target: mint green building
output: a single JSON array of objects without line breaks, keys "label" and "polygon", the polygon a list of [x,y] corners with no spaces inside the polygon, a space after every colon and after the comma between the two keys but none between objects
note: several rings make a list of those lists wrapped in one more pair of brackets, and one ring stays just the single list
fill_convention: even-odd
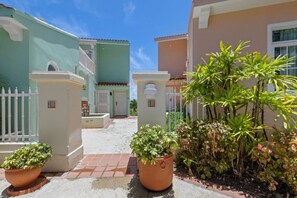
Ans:
[{"label": "mint green building", "polygon": [[130,45],[129,41],[125,40],[94,39],[82,38],[80,41],[80,46],[89,57],[95,62],[96,66],[96,76],[95,74],[96,83],[94,95],[95,101],[95,111],[101,113],[110,113],[111,117],[118,116],[129,116],[129,84],[130,62]]},{"label": "mint green building", "polygon": [[130,59],[130,45],[128,41],[124,40],[82,39],[49,24],[41,20],[1,4],[0,3],[0,81],[5,83],[6,92],[9,86],[13,90],[16,86],[19,92],[23,91],[28,92],[29,86],[34,91],[36,87],[35,83],[29,79],[29,74],[33,71],[66,71],[77,74],[85,79],[86,83],[82,92],[82,101],[89,103],[90,112],[109,113],[111,117],[116,116],[129,116],[129,81]]},{"label": "mint green building", "polygon": [[79,40],[77,37],[50,25],[38,19],[3,5],[0,5],[0,65],[1,77],[6,83],[11,88],[17,87],[19,91],[26,91],[27,93],[29,87],[34,88],[35,84],[28,79],[28,74],[34,71],[68,71],[74,73],[76,72],[76,68],[79,64]]}]

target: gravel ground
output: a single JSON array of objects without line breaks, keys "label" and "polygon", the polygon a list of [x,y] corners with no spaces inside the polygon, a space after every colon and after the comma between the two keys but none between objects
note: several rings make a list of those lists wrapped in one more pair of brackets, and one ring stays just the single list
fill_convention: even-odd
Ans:
[{"label": "gravel ground", "polygon": [[113,119],[108,128],[106,129],[82,129],[82,140],[84,148],[84,154],[100,154],[123,153],[131,153],[131,150],[129,146],[131,140],[133,135],[137,130],[137,118],[131,118],[127,119]]}]

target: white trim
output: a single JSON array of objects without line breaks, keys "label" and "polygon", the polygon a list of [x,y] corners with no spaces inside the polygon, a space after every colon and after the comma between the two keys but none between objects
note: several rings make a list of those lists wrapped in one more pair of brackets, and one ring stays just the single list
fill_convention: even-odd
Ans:
[{"label": "white trim", "polygon": [[0,17],[0,27],[2,27],[7,31],[9,35],[11,40],[15,41],[19,41],[19,42],[23,41],[23,30],[27,30],[27,28],[15,19],[14,18],[6,17]]},{"label": "white trim", "polygon": [[211,10],[210,15],[213,15],[227,13],[232,12],[249,9],[260,7],[268,6],[278,4],[296,1],[294,0],[225,0],[223,1],[217,2],[194,7],[193,12],[192,18],[199,18],[200,16],[201,10],[205,8],[206,7],[210,7]]},{"label": "white trim", "polygon": [[[274,57],[274,48],[277,47],[286,46],[286,47],[294,45],[297,45],[297,40],[282,41],[278,42],[273,42],[272,39],[272,32],[275,30],[280,30],[284,29],[297,28],[297,20],[295,20],[293,21],[283,22],[279,23],[269,24],[267,27],[267,52],[270,56]],[[268,85],[268,90],[269,92],[274,91],[272,85]]]},{"label": "white trim", "polygon": [[275,30],[288,29],[293,28],[297,28],[297,20],[293,20],[295,21],[291,21],[279,23],[269,24],[267,27],[267,53],[272,56],[274,56],[274,53],[273,48],[276,47],[283,45],[289,46],[292,45],[296,45],[297,41],[297,40],[295,41],[296,40],[277,42],[273,43],[272,40],[272,32]]},{"label": "white trim", "polygon": [[59,69],[58,64],[54,61],[50,60],[47,64],[46,69],[46,71],[50,71],[48,70],[50,65],[52,65],[55,69],[55,71],[59,71]]},{"label": "white trim", "polygon": [[210,14],[210,6],[206,7],[201,8],[199,18],[199,24],[198,28],[201,29],[207,28],[208,27],[208,23]]},{"label": "white trim", "polygon": [[80,61],[79,64],[77,67],[80,71],[83,71],[83,68],[85,70],[92,75],[94,75],[94,72],[93,72],[88,68],[84,66]]},{"label": "white trim", "polygon": [[276,47],[282,45],[280,44],[284,44],[288,46],[291,45],[295,45],[291,42],[297,42],[297,41],[291,41],[275,42],[273,45],[272,38],[272,32],[275,30],[288,29],[293,28],[297,28],[297,20],[292,21],[278,23],[270,24],[267,27],[267,53],[272,56],[274,56],[273,48],[274,46]]},{"label": "white trim", "polygon": [[49,26],[49,27],[54,29],[65,34],[73,37],[78,38],[77,36],[71,33],[64,30],[53,25],[46,22],[46,21],[39,19],[41,18],[33,17],[34,19],[47,26]]},{"label": "white trim", "polygon": [[172,41],[181,40],[188,40],[188,33],[187,35],[180,36],[176,36],[160,37],[156,38],[153,40],[157,43]]}]

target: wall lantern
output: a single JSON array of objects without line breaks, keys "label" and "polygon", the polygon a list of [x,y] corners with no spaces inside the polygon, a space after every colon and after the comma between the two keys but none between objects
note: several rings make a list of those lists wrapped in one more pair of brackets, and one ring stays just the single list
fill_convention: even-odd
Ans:
[{"label": "wall lantern", "polygon": [[155,84],[146,84],[144,91],[144,94],[147,99],[155,99],[157,91],[156,86]]}]

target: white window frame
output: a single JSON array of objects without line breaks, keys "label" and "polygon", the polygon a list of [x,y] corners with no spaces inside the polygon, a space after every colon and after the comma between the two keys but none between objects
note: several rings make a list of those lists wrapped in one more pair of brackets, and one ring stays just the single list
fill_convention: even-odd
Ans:
[{"label": "white window frame", "polygon": [[282,41],[278,42],[273,42],[272,39],[272,32],[276,30],[288,29],[293,28],[297,28],[297,20],[293,21],[279,23],[271,24],[268,25],[267,37],[267,41],[268,45],[267,51],[269,55],[274,56],[274,48],[276,47],[280,47],[285,45],[286,46],[290,46],[297,45],[297,40]]},{"label": "white window frame", "polygon": [[[297,45],[297,40],[281,41],[277,42],[273,42],[272,38],[273,32],[273,31],[278,30],[289,29],[293,28],[297,28],[297,20],[295,20],[293,21],[283,22],[279,23],[269,24],[267,27],[267,52],[270,56],[274,57],[276,55],[274,54],[275,50],[273,50],[277,47],[281,47],[285,46],[290,47],[288,46],[293,46]],[[268,90],[269,92],[274,91],[273,87],[272,85],[268,85]]]},{"label": "white window frame", "polygon": [[55,69],[55,71],[59,71],[59,69],[58,65],[54,60],[53,62],[52,60],[48,62],[46,67],[46,71],[50,71],[48,70],[50,65],[52,65]]}]

